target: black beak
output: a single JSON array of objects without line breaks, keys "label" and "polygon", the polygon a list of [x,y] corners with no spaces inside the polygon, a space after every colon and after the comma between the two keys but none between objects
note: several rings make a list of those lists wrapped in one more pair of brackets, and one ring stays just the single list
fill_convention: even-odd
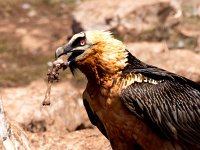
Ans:
[{"label": "black beak", "polygon": [[71,46],[67,46],[65,47],[60,47],[56,49],[55,55],[55,59],[59,58],[59,57],[68,53],[72,51],[72,47]]}]

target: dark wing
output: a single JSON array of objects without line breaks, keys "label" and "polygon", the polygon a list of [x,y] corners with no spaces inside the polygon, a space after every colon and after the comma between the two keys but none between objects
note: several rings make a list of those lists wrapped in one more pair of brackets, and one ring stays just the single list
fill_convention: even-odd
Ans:
[{"label": "dark wing", "polygon": [[83,100],[83,103],[84,105],[89,118],[92,124],[96,126],[106,138],[108,138],[107,135],[106,131],[103,124],[102,123],[99,118],[95,113],[93,113],[92,109],[90,107],[89,102],[88,104],[87,100]]},{"label": "dark wing", "polygon": [[167,138],[171,140],[180,140],[181,142],[188,143],[194,145],[200,145],[200,85],[192,81],[161,69],[151,66],[146,65],[141,68],[135,68],[130,66],[127,70],[123,72],[129,72],[140,73],[150,78],[161,80],[163,81],[157,84],[145,83],[134,83],[129,86],[125,89],[123,89],[120,96],[126,107],[145,122],[146,122],[148,126],[158,134]]}]

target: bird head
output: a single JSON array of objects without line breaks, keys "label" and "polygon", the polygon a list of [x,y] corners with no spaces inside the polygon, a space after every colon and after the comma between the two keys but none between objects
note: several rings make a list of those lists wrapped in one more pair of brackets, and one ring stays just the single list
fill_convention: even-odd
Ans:
[{"label": "bird head", "polygon": [[127,59],[127,55],[128,55],[124,45],[122,42],[114,38],[110,32],[100,31],[85,31],[74,35],[65,46],[56,50],[55,57],[57,58],[65,54],[71,53],[71,54],[68,59],[68,64],[72,72],[76,68],[80,69],[86,76],[87,78],[92,76],[96,78],[102,78],[102,77],[115,74],[126,66]]}]

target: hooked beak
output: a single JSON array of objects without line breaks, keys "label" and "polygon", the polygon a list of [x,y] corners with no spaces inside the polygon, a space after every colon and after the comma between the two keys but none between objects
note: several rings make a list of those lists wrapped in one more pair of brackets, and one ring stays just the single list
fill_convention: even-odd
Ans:
[{"label": "hooked beak", "polygon": [[71,46],[67,46],[65,47],[60,47],[56,49],[55,55],[55,59],[59,58],[59,57],[68,53],[72,51],[72,47]]}]

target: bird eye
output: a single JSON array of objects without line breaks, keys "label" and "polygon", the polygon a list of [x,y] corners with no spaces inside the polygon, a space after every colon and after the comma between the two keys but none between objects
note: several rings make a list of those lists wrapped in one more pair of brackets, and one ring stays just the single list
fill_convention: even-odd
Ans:
[{"label": "bird eye", "polygon": [[87,43],[86,42],[85,40],[80,40],[79,44],[81,45],[79,46],[83,46]]}]

